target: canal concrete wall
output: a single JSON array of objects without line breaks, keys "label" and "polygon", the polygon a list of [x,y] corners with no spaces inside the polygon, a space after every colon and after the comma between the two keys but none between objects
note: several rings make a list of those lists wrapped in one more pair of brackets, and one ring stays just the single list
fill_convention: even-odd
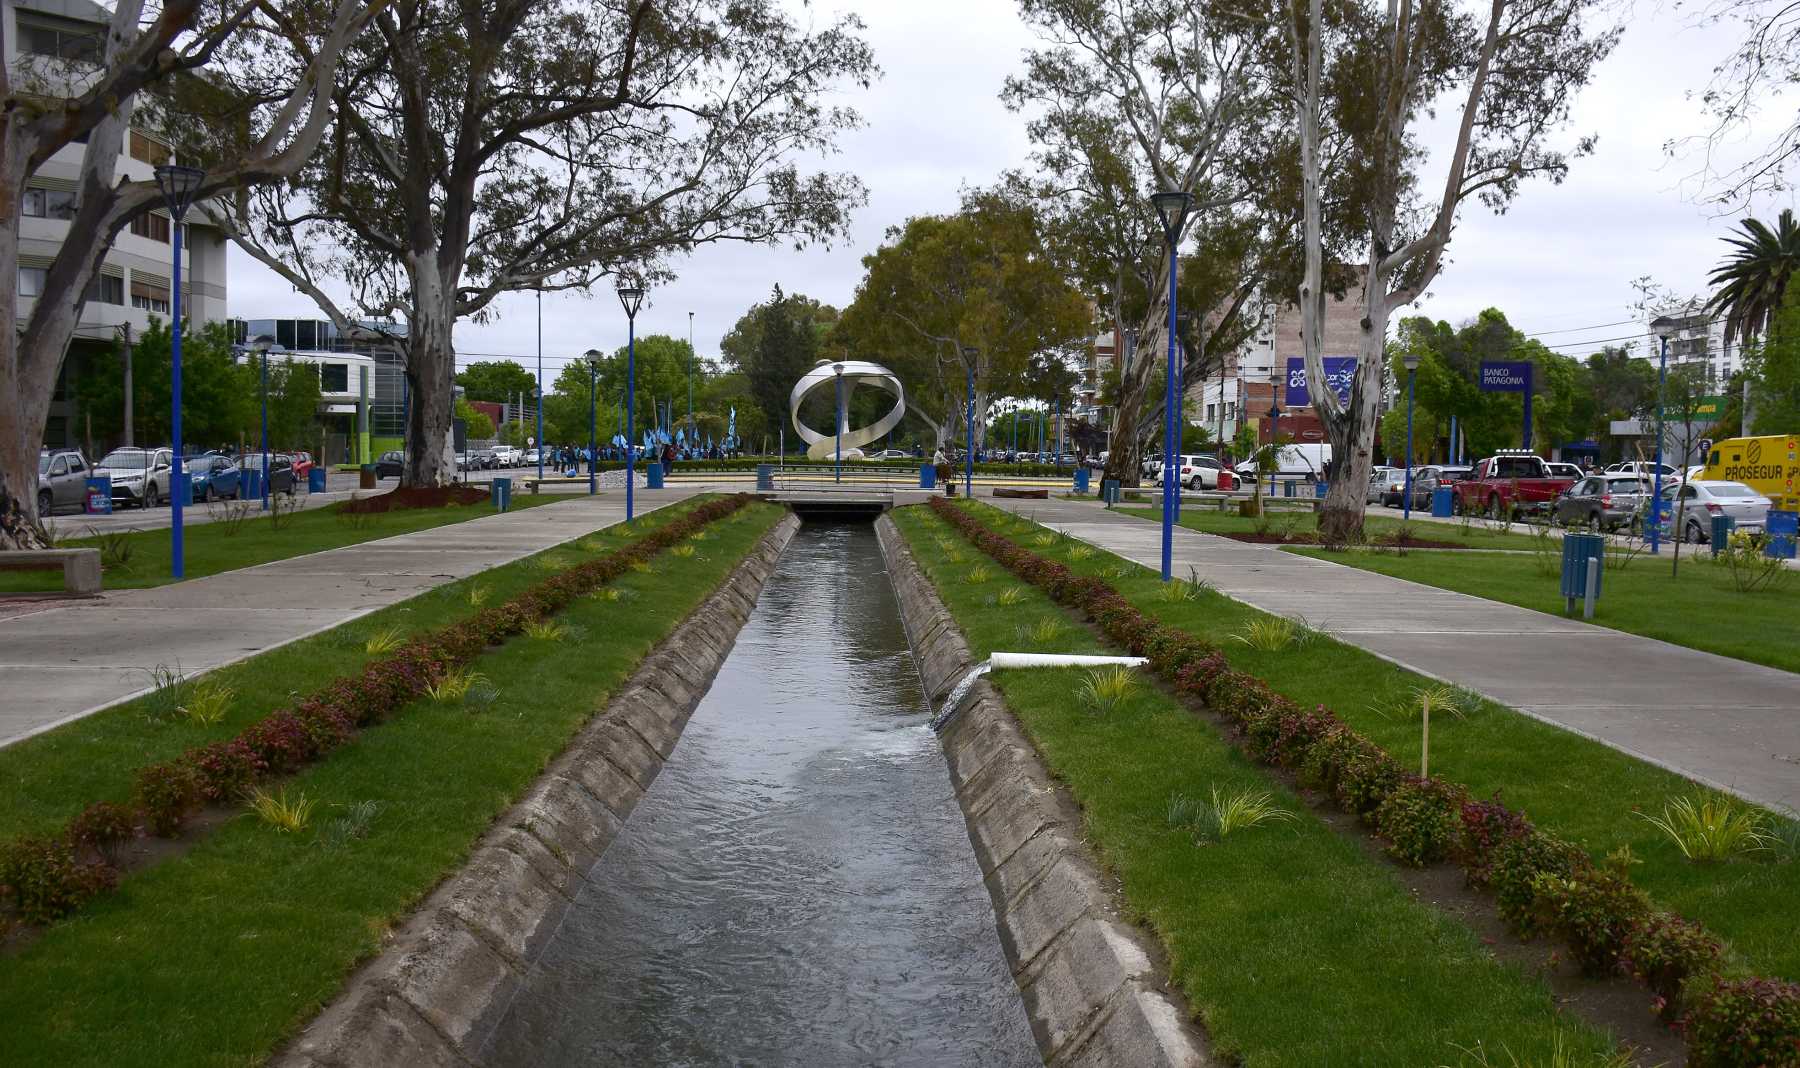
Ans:
[{"label": "canal concrete wall", "polygon": [[800,523],[791,514],[779,522],[715,592],[658,646],[521,800],[477,843],[465,867],[444,882],[394,934],[381,954],[354,975],[335,999],[273,1063],[291,1068],[337,1068],[473,1064],[532,961],[552,934],[591,870],[658,773],[754,607],[759,592]]},{"label": "canal concrete wall", "polygon": [[[1147,936],[1120,918],[1116,901],[1082,835],[1080,811],[1056,785],[996,688],[978,680],[960,712],[941,735],[950,775],[995,912],[1003,947],[1027,1010],[1038,1044],[1047,1065],[1191,1068],[1213,1064],[1203,1037],[1164,988]],[[917,565],[889,516],[877,520],[877,531],[927,697],[935,708],[973,665],[971,653],[952,616]]]}]

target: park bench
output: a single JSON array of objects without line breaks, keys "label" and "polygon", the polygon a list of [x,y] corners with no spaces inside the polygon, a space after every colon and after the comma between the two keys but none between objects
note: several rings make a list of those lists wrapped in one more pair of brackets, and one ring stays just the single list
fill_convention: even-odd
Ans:
[{"label": "park bench", "polygon": [[24,550],[0,552],[0,570],[14,570],[21,571],[62,569],[64,591],[71,595],[87,597],[98,596],[102,588],[100,551],[94,548],[65,548],[61,549]]},{"label": "park bench", "polygon": [[578,476],[546,476],[542,478],[532,478],[524,479],[523,482],[530,494],[537,495],[540,485],[586,485],[589,480],[586,474]]}]

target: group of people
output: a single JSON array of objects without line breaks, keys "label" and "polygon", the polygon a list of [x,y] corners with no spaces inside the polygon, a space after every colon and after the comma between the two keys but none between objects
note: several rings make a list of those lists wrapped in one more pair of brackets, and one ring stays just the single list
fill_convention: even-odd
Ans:
[{"label": "group of people", "polygon": [[[606,444],[592,451],[586,446],[565,445],[548,448],[543,459],[547,465],[563,469],[574,468],[594,460],[605,463],[623,463],[627,457],[627,447]],[[718,460],[735,458],[738,450],[728,450],[715,445],[710,448],[679,448],[672,444],[665,444],[658,450],[647,451],[641,445],[631,449],[632,456],[640,462],[659,461],[666,466],[678,460]]]}]

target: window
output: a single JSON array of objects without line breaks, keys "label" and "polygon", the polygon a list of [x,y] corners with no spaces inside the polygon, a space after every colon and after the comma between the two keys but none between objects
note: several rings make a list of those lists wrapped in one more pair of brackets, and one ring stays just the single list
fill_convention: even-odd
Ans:
[{"label": "window", "polygon": [[57,457],[52,464],[49,473],[50,478],[65,476],[68,472],[67,461],[65,457]]},{"label": "window", "polygon": [[133,234],[163,243],[170,243],[170,220],[166,217],[150,213],[134,217],[130,224],[130,230]]},{"label": "window", "polygon": [[101,33],[97,27],[72,21],[66,22],[36,15],[17,19],[21,50],[28,53],[71,61],[97,64],[101,57]]},{"label": "window", "polygon": [[77,211],[76,194],[71,190],[60,190],[34,187],[26,190],[23,203],[22,214],[26,216],[64,220],[72,219]]},{"label": "window", "polygon": [[157,280],[140,280],[134,277],[131,286],[131,307],[167,315],[170,310],[170,291],[167,283]]},{"label": "window", "polygon": [[322,393],[349,393],[348,364],[326,363],[320,365],[320,388]]},{"label": "window", "polygon": [[17,274],[17,296],[22,297],[38,297],[43,294],[47,279],[47,269],[35,267],[19,267]]},{"label": "window", "polygon": [[85,470],[84,461],[78,456],[72,456],[68,457],[69,467],[70,474],[80,474]]},{"label": "window", "polygon": [[129,133],[129,155],[134,159],[156,165],[168,164],[172,158],[171,149],[160,141],[134,129]]},{"label": "window", "polygon": [[91,303],[118,305],[124,305],[124,280],[120,276],[96,275],[91,281],[85,294],[85,300]]}]

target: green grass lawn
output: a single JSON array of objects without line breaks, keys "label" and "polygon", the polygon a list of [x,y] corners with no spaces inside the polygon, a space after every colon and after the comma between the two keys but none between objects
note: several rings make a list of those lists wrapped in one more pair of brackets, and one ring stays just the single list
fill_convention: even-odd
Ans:
[{"label": "green grass lawn", "polygon": [[[1727,940],[1746,963],[1760,973],[1800,982],[1800,939],[1796,939],[1796,906],[1800,899],[1800,852],[1792,846],[1715,865],[1694,865],[1683,858],[1675,845],[1638,814],[1659,814],[1669,800],[1694,790],[1689,780],[1506,707],[1465,695],[1465,715],[1434,714],[1431,732],[1431,772],[1467,786],[1480,798],[1497,794],[1536,823],[1586,847],[1597,858],[1628,845],[1639,860],[1632,877],[1662,905],[1702,923]],[[1262,652],[1234,639],[1268,614],[1207,589],[1190,601],[1165,600],[1157,573],[1098,549],[1082,560],[1068,554],[1081,543],[1034,544],[1030,538],[1044,528],[986,505],[975,505],[979,516],[1017,541],[1084,574],[1103,577],[1136,606],[1161,621],[1217,643],[1233,666],[1262,678],[1277,691],[1307,707],[1323,704],[1406,765],[1417,765],[1421,743],[1419,719],[1411,707],[1419,690],[1438,683],[1322,634],[1278,652]],[[1770,815],[1772,826],[1794,826]]]},{"label": "green grass lawn", "polygon": [[[415,703],[292,779],[287,787],[320,803],[312,829],[281,835],[250,816],[234,819],[205,835],[183,856],[138,872],[5,962],[0,1007],[8,1063],[76,1065],[239,1065],[261,1061],[335,995],[348,971],[381,948],[383,934],[458,864],[493,819],[516,799],[652,647],[701,601],[782,514],[776,507],[755,505],[713,525],[692,558],[660,555],[649,572],[631,572],[611,585],[623,598],[584,597],[556,619],[571,630],[560,641],[519,637],[484,655],[475,665],[500,691],[492,705]],[[327,848],[319,831],[346,806],[363,800],[381,804],[366,838]],[[410,625],[446,622],[435,610],[466,594],[464,590],[427,595]],[[294,647],[274,654],[272,668],[306,670],[310,662]],[[572,563],[590,554],[577,544],[552,551]],[[501,597],[500,576],[482,576]],[[543,578],[523,561],[523,578]],[[312,641],[331,649],[328,634]],[[680,509],[655,512],[664,521]]]},{"label": "green grass lawn", "polygon": [[[1282,508],[1276,498],[1276,506],[1271,508],[1267,522],[1238,515],[1235,510],[1220,512],[1212,507],[1184,506],[1179,524],[1190,529],[1215,534],[1253,534],[1262,524],[1270,534],[1317,535],[1316,517],[1310,508]],[[1530,533],[1512,533],[1487,529],[1477,524],[1465,528],[1459,524],[1415,522],[1410,525],[1410,535],[1415,538],[1448,543],[1475,549],[1531,549],[1535,541]],[[1383,510],[1371,510],[1365,518],[1365,533],[1370,541],[1389,539],[1405,524],[1396,510],[1390,515],[1380,514]],[[1123,507],[1115,510],[1124,514],[1161,523],[1160,509]]]},{"label": "green grass lawn", "polygon": [[[1693,546],[1684,546],[1678,576],[1671,577],[1671,553],[1666,550],[1660,559],[1642,554],[1620,568],[1606,570],[1593,624],[1790,671],[1800,671],[1800,576],[1794,576],[1781,588],[1744,593],[1734,590],[1728,572],[1703,548],[1694,556]],[[1566,605],[1559,592],[1560,554],[1543,564],[1532,556],[1414,553],[1403,556],[1296,548],[1298,553],[1416,582],[1559,615]]]},{"label": "green grass lawn", "polygon": [[[1560,1015],[1548,990],[1538,981],[1495,959],[1469,928],[1412,898],[1389,866],[1311,815],[1303,802],[1238,754],[1210,727],[1147,682],[1122,707],[1104,716],[1091,713],[1074,697],[1082,676],[1072,671],[1007,672],[991,676],[1029,732],[1046,762],[1082,804],[1087,832],[1119,877],[1131,913],[1154,929],[1169,952],[1172,977],[1201,1016],[1217,1051],[1250,1066],[1459,1064],[1459,1047],[1483,1046],[1497,1057],[1502,1046],[1525,1063],[1545,1064],[1558,1044],[1584,1058],[1597,1057],[1610,1043],[1588,1026]],[[955,615],[978,659],[998,649],[1056,652],[1110,652],[1042,593],[1011,576],[922,507],[893,513],[911,548]],[[1206,798],[1214,785],[1224,792],[1269,791],[1299,822],[1251,830],[1205,846],[1166,824],[1167,801],[1176,791]]]},{"label": "green grass lawn", "polygon": [[[299,510],[274,530],[266,515],[257,510],[233,534],[229,524],[216,521],[184,528],[184,558],[186,577],[190,579],[497,514],[497,510],[487,503],[381,513],[362,518],[356,526],[338,516],[333,503]],[[121,540],[131,548],[127,564],[105,569],[102,582],[106,589],[151,588],[171,583],[171,532],[167,528],[125,532]],[[0,571],[0,593],[51,592],[62,590],[61,571]],[[575,499],[557,495],[523,495],[512,498],[512,511]],[[83,536],[60,540],[60,547],[100,547],[102,538]],[[193,505],[189,512],[203,512],[205,505]]]}]

